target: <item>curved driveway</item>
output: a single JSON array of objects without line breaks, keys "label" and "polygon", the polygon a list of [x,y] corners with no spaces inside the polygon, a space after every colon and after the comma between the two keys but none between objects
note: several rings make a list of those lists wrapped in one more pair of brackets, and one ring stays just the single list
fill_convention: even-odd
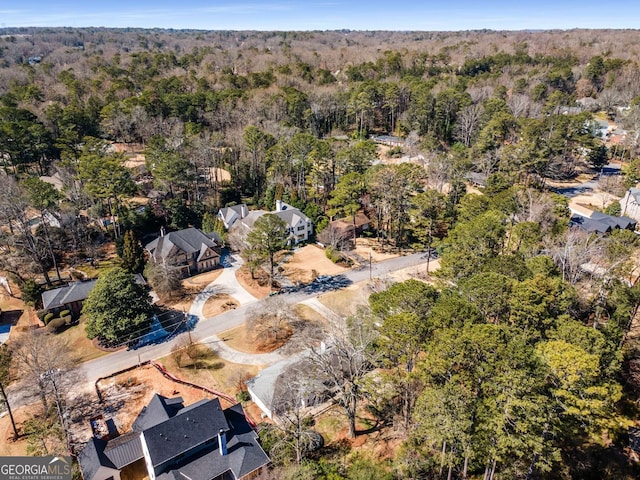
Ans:
[{"label": "curved driveway", "polygon": [[[165,343],[149,345],[135,350],[120,350],[84,363],[75,370],[78,375],[76,386],[86,382],[87,387],[92,386],[96,380],[148,360],[154,360],[169,355],[175,343],[188,336],[186,332]],[[233,265],[224,270],[233,270],[233,279],[228,277],[229,273],[223,272],[218,279],[228,278],[229,282],[226,292],[234,291],[245,303],[237,308],[211,318],[199,321],[191,332],[192,336],[203,343],[223,344],[216,335],[245,323],[248,308],[253,308],[261,302],[250,296],[244,296],[233,289],[236,283],[235,274],[240,262],[236,259]],[[368,280],[370,276],[375,277],[385,276],[394,271],[410,267],[424,264],[423,254],[418,253],[374,263],[370,269],[352,270],[341,274],[350,284]],[[299,291],[278,296],[285,302],[291,305],[316,297],[322,292],[315,291]],[[21,384],[12,384],[10,390],[13,404],[17,407],[33,400],[31,392],[21,390]],[[262,364],[270,364],[276,359],[277,352],[273,352],[272,358],[264,357],[257,359],[253,357],[252,365],[256,360]],[[207,297],[203,295],[193,309],[197,311],[202,308]]]}]

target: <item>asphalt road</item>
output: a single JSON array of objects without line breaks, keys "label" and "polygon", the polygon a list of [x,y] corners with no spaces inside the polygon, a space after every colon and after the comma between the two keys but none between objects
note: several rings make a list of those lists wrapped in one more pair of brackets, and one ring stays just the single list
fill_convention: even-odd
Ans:
[{"label": "asphalt road", "polygon": [[617,164],[609,164],[604,167],[603,168],[600,173],[595,176],[590,180],[581,184],[575,186],[563,188],[553,188],[550,190],[570,198],[583,194],[587,194],[593,191],[597,188],[599,180],[601,176],[619,175],[621,166],[618,162]]},{"label": "asphalt road", "polygon": [[[372,278],[383,277],[395,271],[426,263],[422,253],[417,253],[374,263],[357,270],[350,270],[338,275],[333,276],[322,283],[318,282],[295,292],[277,295],[285,302],[292,305],[321,294]],[[173,346],[190,333],[185,332],[164,343],[150,345],[133,350],[120,350],[84,363],[77,368],[78,381],[92,386],[99,379],[133,366],[148,360],[156,360],[170,354]],[[198,322],[191,332],[191,337],[201,342],[213,341],[210,337],[245,323],[247,311],[259,305],[262,299]],[[9,391],[12,406],[16,407],[33,402],[35,392],[31,392],[14,384]]]}]

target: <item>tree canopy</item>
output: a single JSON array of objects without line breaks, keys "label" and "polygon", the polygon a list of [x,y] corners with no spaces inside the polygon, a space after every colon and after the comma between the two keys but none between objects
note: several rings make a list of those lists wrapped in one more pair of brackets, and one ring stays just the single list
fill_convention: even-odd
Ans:
[{"label": "tree canopy", "polygon": [[84,303],[82,312],[87,317],[86,330],[88,338],[97,338],[103,345],[112,346],[124,344],[145,334],[151,322],[151,317],[153,313],[150,296],[145,287],[136,282],[134,276],[121,268],[117,267],[103,273],[97,281],[95,286]]}]

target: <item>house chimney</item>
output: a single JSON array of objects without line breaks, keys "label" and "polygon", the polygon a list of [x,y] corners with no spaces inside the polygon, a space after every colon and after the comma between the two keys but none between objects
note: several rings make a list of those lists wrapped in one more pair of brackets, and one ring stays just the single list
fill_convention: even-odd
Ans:
[{"label": "house chimney", "polygon": [[226,434],[224,430],[220,428],[218,435],[218,439],[220,455],[224,456],[227,455],[227,445]]},{"label": "house chimney", "polygon": [[164,237],[165,233],[165,229],[166,228],[162,227],[160,229],[160,237]]},{"label": "house chimney", "polygon": [[282,200],[278,200],[280,199],[276,200],[276,212],[278,212],[282,211]]}]

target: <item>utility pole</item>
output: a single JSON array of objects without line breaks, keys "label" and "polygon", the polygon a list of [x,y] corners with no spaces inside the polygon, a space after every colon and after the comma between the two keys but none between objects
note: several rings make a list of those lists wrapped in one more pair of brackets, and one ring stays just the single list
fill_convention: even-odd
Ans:
[{"label": "utility pole", "polygon": [[369,253],[369,273],[370,281],[372,281],[372,255],[370,251]]}]

